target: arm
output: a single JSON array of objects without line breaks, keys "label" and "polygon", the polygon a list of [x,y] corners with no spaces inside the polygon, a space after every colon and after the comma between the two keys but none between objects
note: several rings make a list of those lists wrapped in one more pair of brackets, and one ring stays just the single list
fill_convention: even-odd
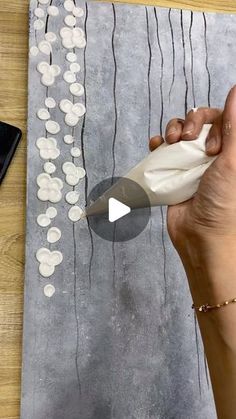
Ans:
[{"label": "arm", "polygon": [[[181,140],[191,140],[197,137],[204,123],[213,123],[206,145],[206,153],[218,156],[202,177],[197,193],[192,199],[181,204],[168,207],[167,226],[172,241],[183,263],[188,279],[190,289],[195,306],[206,304],[213,305],[236,298],[236,86],[228,95],[223,113],[215,109],[201,108],[196,112],[190,112],[183,124],[176,119],[169,121],[166,132],[166,142],[171,143]],[[217,412],[219,419],[234,419],[236,415],[236,302],[205,312],[196,311],[210,372]],[[150,146],[152,150],[164,140],[160,137],[153,137]],[[192,132],[188,129],[192,123]]]}]

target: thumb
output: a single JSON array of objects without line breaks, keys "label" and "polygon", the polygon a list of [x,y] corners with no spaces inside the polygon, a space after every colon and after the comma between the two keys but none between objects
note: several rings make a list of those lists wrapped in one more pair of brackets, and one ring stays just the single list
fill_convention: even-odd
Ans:
[{"label": "thumb", "polygon": [[222,154],[228,157],[234,158],[236,163],[236,84],[230,91],[227,97],[223,113],[222,139]]}]

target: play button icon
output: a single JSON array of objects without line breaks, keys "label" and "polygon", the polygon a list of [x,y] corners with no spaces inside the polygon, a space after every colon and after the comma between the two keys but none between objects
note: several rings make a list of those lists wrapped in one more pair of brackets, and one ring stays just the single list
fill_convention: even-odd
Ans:
[{"label": "play button icon", "polygon": [[114,222],[123,217],[131,212],[131,208],[114,198],[109,198],[108,203],[108,209],[109,207],[108,216],[109,222]]},{"label": "play button icon", "polygon": [[[88,197],[87,208],[86,207],[88,225],[95,233],[103,239],[114,242],[121,242],[131,240],[140,234],[147,226],[150,216],[151,211],[148,197],[145,191],[141,188],[139,184],[127,178],[107,178],[96,185],[91,191]],[[140,203],[141,208],[138,207]]]}]

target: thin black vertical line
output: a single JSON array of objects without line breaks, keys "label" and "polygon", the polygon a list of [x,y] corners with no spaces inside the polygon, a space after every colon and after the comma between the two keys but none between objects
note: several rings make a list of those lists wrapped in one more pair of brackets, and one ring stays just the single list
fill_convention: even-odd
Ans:
[{"label": "thin black vertical line", "polygon": [[161,69],[160,84],[160,88],[161,104],[160,123],[160,135],[162,135],[162,134],[163,128],[162,130],[163,120],[164,107],[163,98],[163,76],[164,64],[164,60],[163,53],[160,41],[159,32],[159,25],[156,8],[154,8],[154,13],[156,22],[157,30],[157,40],[160,53],[161,57]]},{"label": "thin black vertical line", "polygon": [[183,20],[183,12],[184,11],[180,10],[180,20],[182,37],[183,55],[183,70],[185,81],[185,87],[186,85],[185,94],[185,115],[187,114],[188,106],[188,83],[186,71],[185,64],[186,66],[186,60],[185,43],[184,35]]},{"label": "thin black vertical line", "polygon": [[197,354],[197,366],[198,372],[197,370],[198,378],[198,383],[200,395],[200,397],[202,393],[201,390],[201,383],[200,366],[200,362],[199,345],[198,335],[197,322],[197,318],[195,310],[194,312],[194,322],[195,334],[195,338]]},{"label": "thin black vertical line", "polygon": [[208,76],[208,107],[210,107],[211,101],[210,102],[211,88],[211,77],[208,65],[208,57],[209,59],[208,53],[207,36],[207,25],[205,13],[203,11],[204,29],[204,36],[205,50],[206,56],[205,61],[205,65]]},{"label": "thin black vertical line", "polygon": [[116,24],[117,24],[116,19],[116,11],[115,6],[112,2],[113,20],[112,41],[112,50],[114,65],[114,74],[113,89],[114,109],[114,114],[115,118],[114,125],[114,132],[112,146],[112,157],[113,161],[112,176],[112,184],[115,172],[116,167],[115,154],[115,146],[117,135],[118,112],[117,107],[116,89],[117,85],[117,62],[115,50],[115,44]]},{"label": "thin black vertical line", "polygon": [[196,106],[195,92],[194,77],[194,63],[193,50],[192,37],[192,33],[193,17],[193,13],[191,10],[191,17],[189,31],[189,40],[191,56],[191,75],[192,91],[193,101],[194,109]]},{"label": "thin black vertical line", "polygon": [[[157,40],[160,53],[161,57],[161,69],[160,84],[161,104],[160,125],[160,134],[162,135],[163,114],[164,112],[163,91],[163,84],[164,62],[164,58],[162,49],[160,41],[159,30],[159,25],[156,8],[154,8],[154,14],[156,22],[157,32]],[[163,267],[164,285],[165,289],[164,290],[164,302],[166,305],[167,293],[167,285],[166,264],[166,252],[164,235],[165,227],[163,208],[163,206],[160,206],[161,220],[161,236],[163,251]]]},{"label": "thin black vertical line", "polygon": [[171,94],[173,87],[175,79],[175,46],[174,39],[173,28],[171,20],[171,11],[172,9],[170,8],[168,13],[168,17],[170,28],[171,33],[172,47],[172,70],[173,68],[172,75],[172,79],[170,88],[169,93],[169,104],[170,102]]},{"label": "thin black vertical line", "polygon": [[149,21],[148,10],[146,6],[145,8],[146,15],[147,35],[147,41],[149,54],[148,65],[147,77],[148,93],[148,139],[150,139],[151,135],[151,95],[150,76],[151,71],[152,53],[150,38],[149,25]]},{"label": "thin black vertical line", "polygon": [[[112,178],[112,184],[113,184],[116,166],[115,153],[115,146],[117,135],[118,114],[117,103],[116,93],[117,81],[117,62],[115,48],[115,40],[117,20],[116,19],[116,11],[114,3],[112,3],[113,20],[112,41],[112,45],[111,43],[114,65],[114,75],[113,88],[114,110],[114,118],[115,116],[114,125],[114,132],[112,146],[112,154],[113,164],[111,180]],[[116,227],[116,223],[114,223],[112,246],[113,269],[112,277],[113,289],[115,286],[115,268],[116,262],[115,245]]]},{"label": "thin black vertical line", "polygon": [[[92,231],[90,225],[89,217],[86,217],[88,229],[91,245],[91,251],[89,263],[89,288],[91,289],[92,264],[94,253],[94,249],[93,236]],[[86,172],[86,160],[85,156],[84,137],[85,133],[86,117],[86,113],[84,114],[83,121],[81,131],[81,152],[83,164],[85,170]],[[87,45],[87,41],[84,50],[84,94],[85,108],[87,104],[87,99],[86,78],[87,75],[86,70],[86,59]],[[85,2],[85,7],[86,11],[85,15],[84,28],[85,36],[86,40],[88,40],[87,31],[88,9],[88,4],[89,3]],[[86,176],[85,179],[85,204],[87,207],[88,203],[88,176]]]}]

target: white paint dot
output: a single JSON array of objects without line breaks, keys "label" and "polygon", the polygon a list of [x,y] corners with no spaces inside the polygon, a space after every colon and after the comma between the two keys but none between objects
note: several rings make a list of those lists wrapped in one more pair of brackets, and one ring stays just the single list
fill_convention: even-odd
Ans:
[{"label": "white paint dot", "polygon": [[43,23],[45,22],[40,19],[36,19],[38,20],[35,20],[34,25],[34,29],[37,30],[41,30],[43,29],[45,24]]},{"label": "white paint dot", "polygon": [[48,121],[47,121],[45,125],[47,132],[48,132],[54,135],[60,132],[60,125],[55,121],[50,120]]},{"label": "white paint dot", "polygon": [[49,72],[44,74],[43,73],[41,80],[41,82],[44,86],[49,87],[53,85],[55,81],[55,79],[54,75]]},{"label": "white paint dot", "polygon": [[56,290],[55,291],[55,287],[51,284],[49,284],[45,286],[44,289],[44,295],[49,298],[50,298],[54,295]]},{"label": "white paint dot", "polygon": [[75,140],[75,138],[71,135],[65,135],[64,138],[64,142],[67,144],[72,144]]},{"label": "white paint dot", "polygon": [[38,55],[39,51],[38,47],[36,46],[32,46],[30,49],[30,54],[35,57]]},{"label": "white paint dot", "polygon": [[77,173],[76,172],[76,167],[74,163],[72,162],[65,162],[62,167],[62,169],[63,173],[68,175],[73,174]]},{"label": "white paint dot", "polygon": [[40,214],[37,218],[37,222],[39,226],[44,227],[46,227],[50,225],[51,221],[51,219],[45,214]]},{"label": "white paint dot", "polygon": [[78,7],[74,7],[72,12],[75,17],[82,17],[84,16],[84,12],[82,8]]},{"label": "white paint dot", "polygon": [[68,126],[73,127],[77,125],[79,121],[79,118],[75,113],[71,112],[72,113],[67,113],[65,116],[65,122]]},{"label": "white paint dot", "polygon": [[68,216],[71,221],[75,222],[79,221],[83,212],[81,208],[77,206],[72,206],[74,207],[71,207],[68,213]]},{"label": "white paint dot", "polygon": [[84,95],[84,87],[79,83],[74,83],[70,85],[70,90],[71,94],[77,97],[82,97],[80,96]]},{"label": "white paint dot", "polygon": [[61,71],[61,69],[59,65],[53,64],[50,66],[50,70],[49,70],[51,74],[52,72],[53,76],[58,77],[56,76],[60,75]]},{"label": "white paint dot", "polygon": [[79,64],[75,62],[76,63],[71,63],[70,66],[70,70],[72,73],[76,73],[80,72],[81,68]]},{"label": "white paint dot", "polygon": [[72,15],[67,15],[64,20],[65,24],[69,26],[70,27],[74,27],[76,24],[76,18]]},{"label": "white paint dot", "polygon": [[38,0],[39,3],[43,5],[47,5],[49,2],[49,0]]},{"label": "white paint dot", "polygon": [[86,113],[86,109],[84,105],[81,103],[77,103],[73,105],[72,112],[79,117],[81,117]]},{"label": "white paint dot", "polygon": [[67,113],[71,112],[72,108],[73,108],[73,104],[70,100],[66,99],[62,99],[60,102],[59,106],[61,111],[65,113]]},{"label": "white paint dot", "polygon": [[67,203],[71,205],[73,205],[77,203],[79,199],[79,195],[80,196],[78,192],[74,191],[71,191],[67,193],[65,198]]},{"label": "white paint dot", "polygon": [[44,165],[44,171],[49,174],[53,174],[56,170],[56,166],[51,162],[46,162]]},{"label": "white paint dot", "polygon": [[78,147],[74,147],[72,148],[71,149],[71,153],[72,157],[76,158],[80,157],[81,153],[81,151]]},{"label": "white paint dot", "polygon": [[38,7],[34,10],[34,15],[39,18],[43,18],[45,15],[45,13],[43,9]]},{"label": "white paint dot", "polygon": [[43,62],[38,63],[37,68],[38,72],[42,74],[46,74],[45,73],[50,71],[50,65],[45,61],[41,61]]},{"label": "white paint dot", "polygon": [[46,215],[51,219],[54,219],[57,215],[57,209],[53,207],[48,207],[46,211]]},{"label": "white paint dot", "polygon": [[76,186],[79,182],[80,179],[78,175],[76,174],[70,174],[66,175],[66,181],[68,185],[72,186]]},{"label": "white paint dot", "polygon": [[86,173],[85,169],[81,167],[78,167],[76,168],[77,174],[81,180],[83,178],[86,176]]},{"label": "white paint dot", "polygon": [[76,81],[76,77],[74,73],[71,71],[66,71],[63,76],[63,77],[66,82],[70,84],[75,82]]},{"label": "white paint dot", "polygon": [[51,109],[56,107],[56,101],[51,97],[47,97],[45,100],[45,104],[47,108]]},{"label": "white paint dot", "polygon": [[48,14],[53,17],[55,17],[59,15],[59,11],[58,7],[54,6],[49,6],[47,9]]},{"label": "white paint dot", "polygon": [[64,7],[66,11],[71,12],[72,12],[75,6],[74,2],[71,0],[66,0],[64,3]]},{"label": "white paint dot", "polygon": [[55,243],[60,240],[61,236],[61,232],[59,228],[55,227],[52,227],[48,230],[47,235],[47,241],[52,244]]},{"label": "white paint dot", "polygon": [[47,32],[45,35],[46,42],[47,41],[51,43],[54,43],[57,39],[57,37],[55,33],[53,32]]},{"label": "white paint dot", "polygon": [[40,51],[44,54],[46,55],[50,55],[51,51],[52,53],[52,48],[50,43],[48,41],[44,40],[42,40],[39,44],[38,46]]},{"label": "white paint dot", "polygon": [[66,57],[67,61],[71,62],[72,63],[76,62],[77,59],[77,55],[74,53],[71,52],[67,53]]},{"label": "white paint dot", "polygon": [[43,108],[42,108],[38,110],[37,115],[40,120],[46,120],[50,119],[50,115],[47,109]]},{"label": "white paint dot", "polygon": [[53,275],[55,271],[55,266],[53,265],[49,265],[46,263],[40,263],[39,268],[39,273],[45,278],[47,278]]}]

